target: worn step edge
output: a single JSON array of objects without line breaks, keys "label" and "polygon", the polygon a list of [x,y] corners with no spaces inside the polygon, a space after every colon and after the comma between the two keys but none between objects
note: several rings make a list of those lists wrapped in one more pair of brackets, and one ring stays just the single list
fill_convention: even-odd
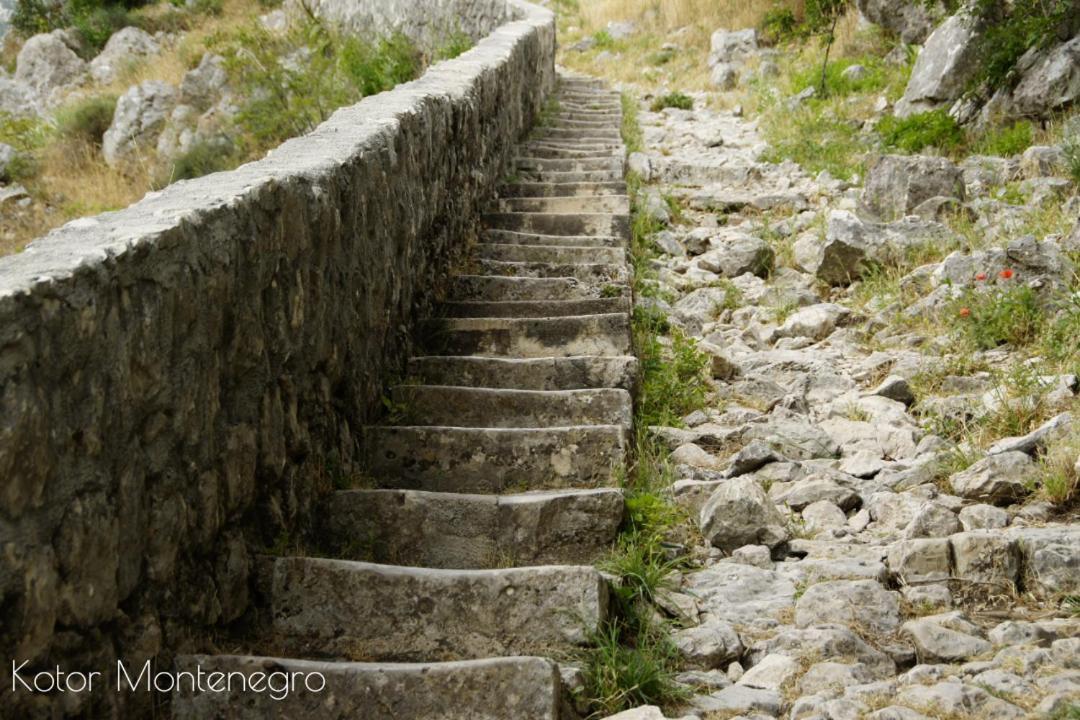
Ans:
[{"label": "worn step edge", "polygon": [[323,533],[335,555],[344,559],[436,568],[477,569],[517,566],[592,563],[609,551],[618,534],[624,515],[623,492],[616,488],[546,491],[509,495],[488,495],[399,490],[342,490],[331,495],[320,514],[323,519]]},{"label": "worn step edge", "polygon": [[423,662],[474,659],[498,655],[547,655],[581,646],[608,616],[608,586],[599,572],[591,566],[547,565],[518,568],[479,570],[419,568],[324,558],[280,557],[271,559],[270,596],[273,629],[284,646],[306,655],[326,655],[368,661]]},{"label": "worn step edge", "polygon": [[552,427],[586,425],[617,425],[629,429],[632,422],[632,399],[627,391],[614,388],[542,391],[498,388],[481,388],[453,385],[396,385],[391,388],[391,399],[399,409],[402,424],[463,427],[498,428]]},{"label": "worn step edge", "polygon": [[627,442],[625,430],[617,426],[592,426],[562,428],[496,429],[393,426],[367,426],[363,431],[368,476],[374,487],[449,492],[495,494],[531,490],[610,486],[614,469],[625,465]]},{"label": "worn step edge", "polygon": [[500,356],[505,357],[561,357],[587,355],[631,355],[629,315],[622,312],[598,315],[570,316],[551,318],[445,318],[424,322],[425,345],[433,351],[425,354]]},{"label": "worn step edge", "polygon": [[451,301],[442,303],[440,310],[443,317],[476,318],[515,318],[576,316],[630,312],[630,299],[628,293],[618,297],[614,297],[545,301]]},{"label": "worn step edge", "polygon": [[424,356],[409,358],[408,375],[433,384],[454,383],[476,387],[500,387],[539,390],[580,389],[602,387],[618,387],[633,392],[636,386],[639,365],[635,356],[597,356],[551,357],[526,359],[465,356]]}]

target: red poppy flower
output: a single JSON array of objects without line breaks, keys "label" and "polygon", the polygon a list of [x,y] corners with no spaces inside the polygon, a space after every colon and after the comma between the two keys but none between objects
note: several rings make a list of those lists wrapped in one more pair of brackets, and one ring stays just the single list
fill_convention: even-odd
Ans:
[{"label": "red poppy flower", "polygon": [[1014,275],[1013,269],[1005,268],[999,274],[1000,278],[1006,280],[1011,279]]},{"label": "red poppy flower", "polygon": [[965,307],[964,307],[959,310],[959,313],[960,317],[966,317],[970,316],[971,312],[969,308]]},{"label": "red poppy flower", "polygon": [[987,278],[987,274],[983,272],[978,272],[975,276],[976,281],[985,281]]}]

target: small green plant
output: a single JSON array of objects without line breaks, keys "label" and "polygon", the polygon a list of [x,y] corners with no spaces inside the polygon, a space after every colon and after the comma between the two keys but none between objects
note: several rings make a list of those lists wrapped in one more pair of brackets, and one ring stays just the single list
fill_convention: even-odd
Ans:
[{"label": "small green plant", "polygon": [[635,97],[624,91],[620,97],[622,113],[622,120],[621,133],[628,152],[640,152],[644,147],[643,133],[638,122],[638,105]]},{"label": "small green plant", "polygon": [[104,133],[108,130],[113,120],[117,100],[115,96],[91,96],[77,101],[59,110],[55,117],[57,132],[63,139],[82,142],[92,146],[100,147]]},{"label": "small green plant", "polygon": [[1071,0],[1016,0],[1006,3],[999,0],[978,0],[971,6],[983,30],[975,35],[975,51],[977,72],[972,81],[972,88],[987,87],[996,89],[1010,81],[1012,71],[1019,59],[1031,48],[1048,46],[1064,30],[1062,37],[1070,37],[1078,30],[1075,6]]},{"label": "small green plant", "polygon": [[683,93],[677,91],[659,97],[654,100],[650,107],[651,111],[658,112],[666,108],[675,108],[685,110],[693,110],[693,99]]},{"label": "small green plant", "polygon": [[467,34],[459,30],[455,30],[447,35],[434,53],[434,59],[437,61],[453,59],[459,56],[472,48],[474,44],[472,38]]},{"label": "small green plant", "polygon": [[887,115],[878,122],[876,129],[886,146],[910,153],[915,153],[928,147],[935,147],[944,151],[954,151],[964,144],[964,133],[955,120],[943,108],[902,118]]},{"label": "small green plant", "polygon": [[1077,464],[1080,457],[1080,432],[1074,431],[1067,437],[1050,445],[1045,453],[1039,460],[1038,474],[1035,483],[1035,487],[1044,499],[1058,506],[1064,506],[1077,500],[1080,495],[1080,476],[1077,471]]},{"label": "small green plant", "polygon": [[768,132],[770,145],[761,159],[771,162],[780,162],[786,159],[794,161],[813,174],[827,169],[834,177],[848,180],[863,170],[865,146],[861,143],[857,125],[830,115],[807,103],[807,107],[802,108],[784,118],[782,123],[778,123]]},{"label": "small green plant", "polygon": [[613,51],[616,47],[616,42],[607,30],[599,30],[592,37],[595,49]]},{"label": "small green plant", "polygon": [[168,178],[159,185],[165,185],[182,180],[200,177],[213,173],[230,169],[235,166],[238,159],[234,146],[225,138],[220,138],[215,141],[204,141],[195,144],[186,152],[176,158],[172,164]]},{"label": "small green plant", "polygon": [[981,137],[976,144],[976,150],[981,154],[1007,157],[1020,154],[1033,144],[1033,129],[1031,123],[1025,120],[1020,120],[1008,126],[992,128]]},{"label": "small green plant", "polygon": [[[1035,291],[1029,286],[1016,280],[1014,271],[1006,267],[997,274],[1001,284],[985,287],[967,288],[951,306],[955,325],[961,336],[977,349],[991,349],[1003,344],[1022,346],[1030,344],[1038,338],[1046,320]],[[982,274],[981,284],[989,282]]]}]

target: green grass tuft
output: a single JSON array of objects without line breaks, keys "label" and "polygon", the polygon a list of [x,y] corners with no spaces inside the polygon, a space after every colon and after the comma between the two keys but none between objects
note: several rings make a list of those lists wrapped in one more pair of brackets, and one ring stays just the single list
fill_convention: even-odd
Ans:
[{"label": "green grass tuft", "polygon": [[947,152],[953,151],[961,147],[965,140],[963,130],[944,108],[927,112],[914,114],[905,118],[886,116],[879,121],[876,128],[886,146],[910,153],[915,153],[929,147],[934,147]]},{"label": "green grass tuft", "polygon": [[693,99],[681,92],[674,92],[659,97],[654,100],[650,107],[652,112],[658,112],[666,108],[675,108],[685,110],[693,110]]}]

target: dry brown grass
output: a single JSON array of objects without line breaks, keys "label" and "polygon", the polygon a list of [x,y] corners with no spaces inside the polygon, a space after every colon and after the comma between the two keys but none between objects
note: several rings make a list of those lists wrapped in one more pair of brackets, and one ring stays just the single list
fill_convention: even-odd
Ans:
[{"label": "dry brown grass", "polygon": [[[757,26],[769,10],[777,5],[771,0],[662,0],[581,0],[580,17],[587,32],[594,32],[604,27],[608,21],[631,20],[641,22],[653,32],[668,32],[684,27],[697,26],[711,32],[717,28],[737,29]],[[793,9],[798,14],[802,12],[803,0],[791,0],[782,4]]]}]

